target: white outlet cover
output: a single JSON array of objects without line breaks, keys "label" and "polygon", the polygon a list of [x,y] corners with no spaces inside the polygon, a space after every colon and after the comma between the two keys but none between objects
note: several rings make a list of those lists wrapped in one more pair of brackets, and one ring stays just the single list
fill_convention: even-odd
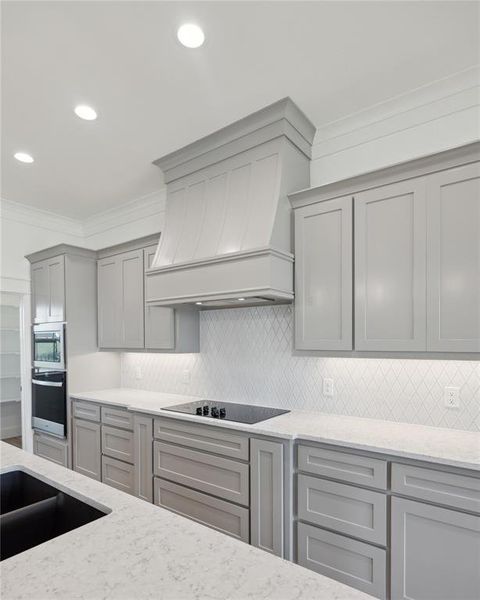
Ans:
[{"label": "white outlet cover", "polygon": [[446,408],[460,408],[460,387],[448,386],[444,388],[444,403]]},{"label": "white outlet cover", "polygon": [[182,378],[182,383],[188,385],[190,382],[190,370],[186,369],[183,371]]},{"label": "white outlet cover", "polygon": [[323,395],[328,397],[332,397],[334,394],[334,384],[333,379],[329,378],[323,378]]}]

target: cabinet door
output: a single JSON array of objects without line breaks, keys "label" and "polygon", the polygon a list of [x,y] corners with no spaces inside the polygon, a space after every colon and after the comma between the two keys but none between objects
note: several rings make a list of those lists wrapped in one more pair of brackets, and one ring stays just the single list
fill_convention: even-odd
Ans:
[{"label": "cabinet door", "polygon": [[295,348],[301,350],[352,350],[352,197],[345,197],[300,208],[295,211]]},{"label": "cabinet door", "polygon": [[144,417],[136,414],[134,417],[134,495],[149,502],[153,502],[153,419],[150,417]]},{"label": "cabinet door", "polygon": [[73,422],[73,470],[99,481],[101,480],[101,435],[100,424],[82,420],[74,419]]},{"label": "cabinet door", "polygon": [[[170,308],[166,307],[145,306],[145,347],[149,349],[174,350],[175,346],[175,333],[174,310]],[[144,259],[145,269],[150,269],[157,249],[157,244],[144,249]]]},{"label": "cabinet door", "polygon": [[64,321],[66,317],[65,312],[65,257],[62,255],[48,260],[47,263],[48,276],[49,294],[49,307],[48,320],[53,322]]},{"label": "cabinet door", "polygon": [[144,281],[143,250],[136,250],[119,255],[121,275],[122,311],[122,348],[144,348]]},{"label": "cabinet door", "polygon": [[66,440],[56,438],[43,434],[35,433],[33,437],[33,453],[46,459],[65,467],[68,467],[68,448]]},{"label": "cabinet door", "polygon": [[392,596],[393,600],[422,600],[426,599],[471,600],[480,597],[480,517],[399,498],[392,498],[391,555],[391,582]]},{"label": "cabinet door", "polygon": [[417,351],[426,349],[426,207],[425,178],[418,178],[370,190],[357,194],[354,199],[355,225],[355,346],[356,350],[387,351]]},{"label": "cabinet door", "polygon": [[427,181],[428,202],[427,206],[428,222],[428,279],[427,296],[428,318],[427,324],[428,340],[428,349],[434,351],[480,352],[480,162],[430,175]]},{"label": "cabinet door", "polygon": [[100,348],[120,348],[122,344],[122,294],[120,265],[118,256],[114,256],[99,260],[97,264],[98,290],[98,344]]},{"label": "cabinet door", "polygon": [[283,508],[284,504],[283,499],[284,492],[283,479],[283,447],[282,443],[255,439],[251,439],[251,544],[283,558],[284,519]]},{"label": "cabinet door", "polygon": [[48,273],[46,261],[42,261],[37,263],[32,264],[31,269],[32,301],[32,315],[34,323],[44,323],[48,321],[49,307],[49,298],[48,277]]},{"label": "cabinet door", "polygon": [[32,290],[32,305],[33,319],[35,323],[56,322],[61,322],[65,320],[65,275],[64,271],[65,267],[64,256],[62,255],[33,264],[31,268]]}]

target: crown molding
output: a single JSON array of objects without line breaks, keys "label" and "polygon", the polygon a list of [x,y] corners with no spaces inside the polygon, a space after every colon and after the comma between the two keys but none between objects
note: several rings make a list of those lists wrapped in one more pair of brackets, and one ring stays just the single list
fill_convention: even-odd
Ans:
[{"label": "crown molding", "polygon": [[83,235],[87,239],[92,236],[145,218],[152,217],[165,212],[166,191],[166,187],[152,193],[124,203],[119,206],[96,214],[82,221]]},{"label": "crown molding", "polygon": [[82,223],[78,220],[60,215],[55,213],[20,203],[1,198],[0,202],[1,212],[0,210],[1,218],[12,221],[48,230],[65,232],[65,234],[83,238],[83,228]]},{"label": "crown molding", "polygon": [[394,134],[423,125],[450,115],[478,108],[480,96],[480,67],[476,65],[425,85],[318,128],[312,148],[312,160],[315,161]]}]

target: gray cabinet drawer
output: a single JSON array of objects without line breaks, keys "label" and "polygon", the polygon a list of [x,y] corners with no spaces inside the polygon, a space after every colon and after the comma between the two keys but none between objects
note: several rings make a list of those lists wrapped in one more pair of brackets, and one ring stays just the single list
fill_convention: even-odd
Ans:
[{"label": "gray cabinet drawer", "polygon": [[249,456],[249,440],[248,436],[239,435],[225,430],[218,427],[211,427],[199,424],[194,424],[167,418],[162,419],[155,419],[154,424],[154,437],[163,441],[170,442],[193,448],[210,452],[242,460],[248,460]]},{"label": "gray cabinet drawer", "polygon": [[211,455],[201,452],[175,446],[155,441],[154,446],[154,474],[173,481],[216,496],[248,506],[249,502],[249,466],[232,460]]},{"label": "gray cabinet drawer", "polygon": [[125,409],[113,408],[105,406],[101,406],[101,420],[102,424],[118,427],[130,430],[133,430],[133,414],[129,412]]},{"label": "gray cabinet drawer", "polygon": [[42,434],[35,434],[33,438],[33,450],[34,454],[60,465],[67,467],[68,458],[67,457],[68,454],[66,441],[58,439]]},{"label": "gray cabinet drawer", "polygon": [[386,495],[380,493],[326,480],[303,475],[298,475],[298,518],[354,537],[386,546]]},{"label": "gray cabinet drawer", "polygon": [[480,513],[480,477],[472,477],[401,464],[392,464],[392,492],[453,507]]},{"label": "gray cabinet drawer", "polygon": [[346,482],[368,486],[384,490],[387,490],[387,461],[342,452],[304,445],[298,445],[298,466],[299,470],[309,473],[341,480]]},{"label": "gray cabinet drawer", "polygon": [[107,456],[102,456],[102,482],[130,494],[134,494],[134,467],[131,465]]},{"label": "gray cabinet drawer", "polygon": [[133,432],[123,430],[103,425],[102,428],[102,454],[133,464],[134,460],[134,447]]},{"label": "gray cabinet drawer", "polygon": [[154,503],[158,505],[169,509],[177,513],[248,543],[249,539],[249,513],[247,509],[187,488],[155,477],[154,484]]},{"label": "gray cabinet drawer", "polygon": [[386,597],[386,551],[368,544],[350,539],[303,523],[298,523],[298,564],[374,596],[382,599]]},{"label": "gray cabinet drawer", "polygon": [[100,406],[93,403],[76,400],[74,400],[72,409],[73,411],[73,417],[96,422],[100,422]]}]

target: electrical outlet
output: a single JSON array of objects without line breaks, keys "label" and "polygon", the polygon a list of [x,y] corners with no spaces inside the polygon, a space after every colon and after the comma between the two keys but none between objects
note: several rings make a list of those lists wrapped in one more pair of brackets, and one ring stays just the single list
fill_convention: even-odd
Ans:
[{"label": "electrical outlet", "polygon": [[444,388],[444,404],[446,408],[459,408],[460,404],[460,388],[451,386]]},{"label": "electrical outlet", "polygon": [[141,380],[143,377],[143,375],[141,367],[136,367],[135,370],[135,377],[137,380]]},{"label": "electrical outlet", "polygon": [[190,370],[186,369],[183,371],[182,378],[182,382],[184,385],[188,385],[190,382]]},{"label": "electrical outlet", "polygon": [[333,397],[334,393],[334,383],[333,379],[329,378],[323,378],[323,395],[329,397]]}]

